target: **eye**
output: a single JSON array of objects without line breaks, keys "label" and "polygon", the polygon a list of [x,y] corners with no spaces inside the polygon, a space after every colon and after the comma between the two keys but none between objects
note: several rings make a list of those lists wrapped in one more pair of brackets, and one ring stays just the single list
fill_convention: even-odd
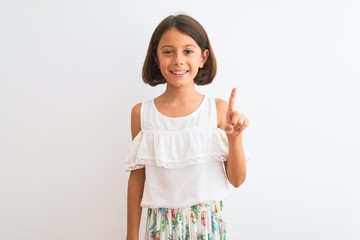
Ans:
[{"label": "eye", "polygon": [[188,55],[193,53],[193,51],[189,49],[184,51],[186,55],[187,54]]},{"label": "eye", "polygon": [[170,50],[164,50],[163,53],[165,55],[171,55],[173,52]]}]

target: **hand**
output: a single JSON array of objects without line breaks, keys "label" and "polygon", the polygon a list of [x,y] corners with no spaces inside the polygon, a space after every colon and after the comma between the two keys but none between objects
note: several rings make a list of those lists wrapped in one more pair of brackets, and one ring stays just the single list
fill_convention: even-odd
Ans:
[{"label": "hand", "polygon": [[226,118],[225,131],[228,136],[239,136],[245,128],[249,125],[249,121],[245,116],[245,115],[240,113],[240,112],[234,110],[235,101],[236,93],[237,92],[236,88],[233,88],[229,99],[227,114]]}]

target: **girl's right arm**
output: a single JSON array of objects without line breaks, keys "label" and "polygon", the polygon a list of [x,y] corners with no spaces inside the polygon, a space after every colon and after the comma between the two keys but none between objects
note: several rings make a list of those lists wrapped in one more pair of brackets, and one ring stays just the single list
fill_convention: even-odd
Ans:
[{"label": "girl's right arm", "polygon": [[[139,231],[141,216],[142,209],[140,205],[143,193],[145,178],[145,168],[141,168],[143,169],[131,170],[128,182],[127,213],[127,235],[126,240],[139,240]],[[141,129],[140,120],[140,114],[141,104],[138,104],[133,107],[131,114],[131,127],[132,139],[134,139]]]}]

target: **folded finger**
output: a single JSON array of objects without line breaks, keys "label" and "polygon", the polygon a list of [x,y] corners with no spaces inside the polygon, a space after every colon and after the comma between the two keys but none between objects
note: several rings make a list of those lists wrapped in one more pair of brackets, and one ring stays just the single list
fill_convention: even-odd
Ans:
[{"label": "folded finger", "polygon": [[239,123],[241,115],[240,114],[240,113],[235,111],[231,116],[230,121],[229,123],[233,126],[237,125]]}]

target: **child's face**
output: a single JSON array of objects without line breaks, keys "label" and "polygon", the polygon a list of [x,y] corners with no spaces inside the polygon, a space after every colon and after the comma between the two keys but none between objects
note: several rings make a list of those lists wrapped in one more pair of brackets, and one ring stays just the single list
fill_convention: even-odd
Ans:
[{"label": "child's face", "polygon": [[157,51],[157,57],[156,62],[163,76],[167,81],[167,83],[178,87],[186,85],[191,83],[194,84],[194,79],[198,72],[199,68],[202,68],[208,56],[208,50],[202,51],[196,41],[189,36],[179,31],[175,28],[171,28],[170,30],[166,31],[160,39]]}]

